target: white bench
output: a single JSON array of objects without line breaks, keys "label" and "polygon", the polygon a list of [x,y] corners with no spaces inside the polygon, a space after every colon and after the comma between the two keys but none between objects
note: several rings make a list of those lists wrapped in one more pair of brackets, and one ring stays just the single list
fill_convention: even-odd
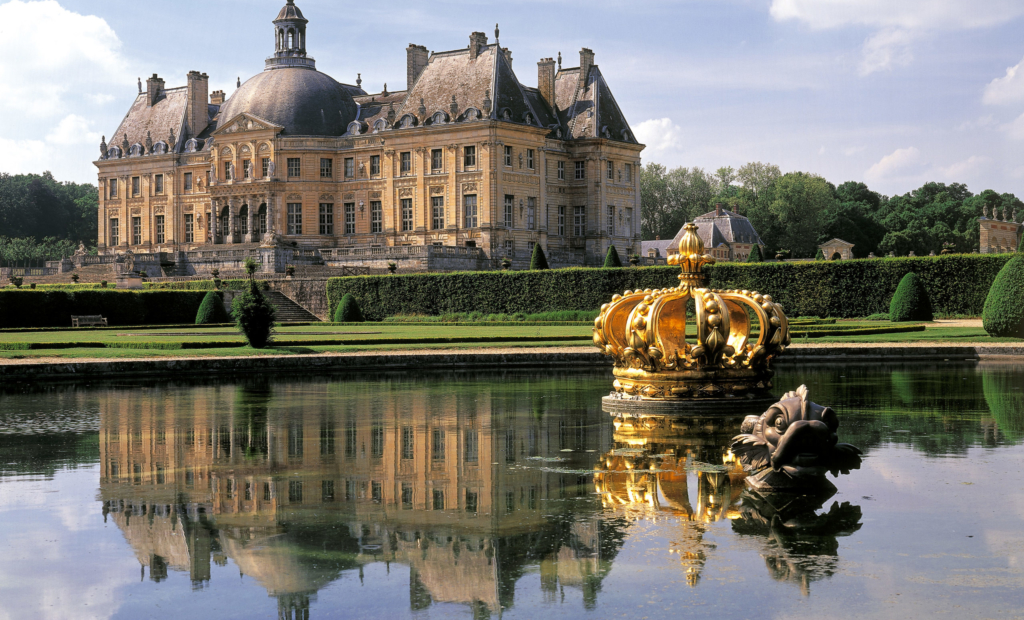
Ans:
[{"label": "white bench", "polygon": [[91,326],[108,326],[107,319],[99,315],[82,315],[78,316],[72,315],[72,327]]}]

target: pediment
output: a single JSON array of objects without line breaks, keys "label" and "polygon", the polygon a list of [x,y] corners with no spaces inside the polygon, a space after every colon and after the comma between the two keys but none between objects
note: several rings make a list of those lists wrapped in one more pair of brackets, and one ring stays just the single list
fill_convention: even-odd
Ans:
[{"label": "pediment", "polygon": [[221,127],[211,133],[215,136],[229,134],[256,131],[274,130],[276,132],[283,131],[284,127],[275,124],[266,120],[247,113],[240,113],[231,119]]}]

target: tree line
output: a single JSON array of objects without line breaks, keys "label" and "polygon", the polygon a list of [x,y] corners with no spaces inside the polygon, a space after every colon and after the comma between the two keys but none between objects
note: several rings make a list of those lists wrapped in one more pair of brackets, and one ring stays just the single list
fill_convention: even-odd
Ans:
[{"label": "tree line", "polygon": [[698,167],[669,169],[657,163],[650,163],[640,170],[643,239],[672,239],[684,223],[710,210],[719,202],[727,209],[749,218],[770,254],[787,249],[793,257],[809,258],[815,255],[818,245],[836,237],[854,244],[853,252],[858,258],[873,253],[878,256],[938,253],[945,247],[957,252],[969,252],[978,249],[979,231],[977,220],[985,211],[1014,214],[1024,213],[1024,203],[1013,194],[987,190],[975,195],[963,184],[928,183],[906,194],[889,197],[873,191],[864,183],[851,181],[836,186],[816,174],[801,172],[782,173],[777,165],[752,162],[738,168],[723,167],[712,173]]},{"label": "tree line", "polygon": [[49,171],[41,175],[33,174],[13,175],[0,172],[0,261],[4,266],[17,265],[38,265],[45,260],[55,260],[73,254],[80,241],[93,248],[97,240],[98,191],[96,185],[57,181]]}]

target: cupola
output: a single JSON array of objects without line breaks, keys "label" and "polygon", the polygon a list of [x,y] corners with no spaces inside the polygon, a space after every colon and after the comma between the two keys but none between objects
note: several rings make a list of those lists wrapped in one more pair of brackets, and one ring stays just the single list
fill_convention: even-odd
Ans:
[{"label": "cupola", "polygon": [[288,68],[304,68],[315,69],[315,60],[306,56],[306,25],[309,21],[303,17],[302,13],[292,0],[287,0],[287,4],[281,9],[277,17],[273,22],[275,34],[275,52],[273,56],[266,59],[265,69]]}]

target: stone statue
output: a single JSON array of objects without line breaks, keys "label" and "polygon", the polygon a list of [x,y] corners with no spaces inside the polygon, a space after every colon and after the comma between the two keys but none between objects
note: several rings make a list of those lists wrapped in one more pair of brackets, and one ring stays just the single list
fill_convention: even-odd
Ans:
[{"label": "stone statue", "polygon": [[138,86],[138,91],[140,95],[143,91],[142,90],[142,86],[141,77],[139,77],[138,80],[137,84]]},{"label": "stone statue", "polygon": [[100,148],[101,154],[101,159],[105,159],[107,155],[108,146],[105,140],[105,134],[101,140]]},{"label": "stone statue", "polygon": [[146,151],[149,155],[153,153],[153,142],[150,131],[147,131],[146,142],[145,140]]},{"label": "stone statue", "polygon": [[276,166],[272,158],[268,163],[268,168],[267,175],[269,178],[273,178],[275,173]]},{"label": "stone statue", "polygon": [[78,247],[74,253],[74,256],[86,256],[87,252],[85,245],[80,241]]},{"label": "stone statue", "polygon": [[1014,209],[1013,213],[1012,214],[1012,218],[1014,222],[1019,223],[1019,213],[1017,209]]},{"label": "stone statue", "polygon": [[982,217],[984,218],[988,218],[989,216],[989,208],[987,204],[983,204],[983,212]]},{"label": "stone statue", "polygon": [[172,151],[175,147],[176,143],[176,138],[175,133],[173,127],[169,130],[169,136],[168,143],[169,147]]},{"label": "stone statue", "polygon": [[838,443],[837,429],[840,423],[833,409],[809,401],[807,388],[803,384],[795,391],[787,393],[760,416],[747,416],[741,426],[741,434],[733,438],[732,449],[746,469],[753,473],[746,479],[748,486],[755,489],[769,491],[823,491],[834,490],[834,486],[824,478],[827,471],[837,477],[840,472],[847,474],[861,465],[861,450],[850,444]]}]

